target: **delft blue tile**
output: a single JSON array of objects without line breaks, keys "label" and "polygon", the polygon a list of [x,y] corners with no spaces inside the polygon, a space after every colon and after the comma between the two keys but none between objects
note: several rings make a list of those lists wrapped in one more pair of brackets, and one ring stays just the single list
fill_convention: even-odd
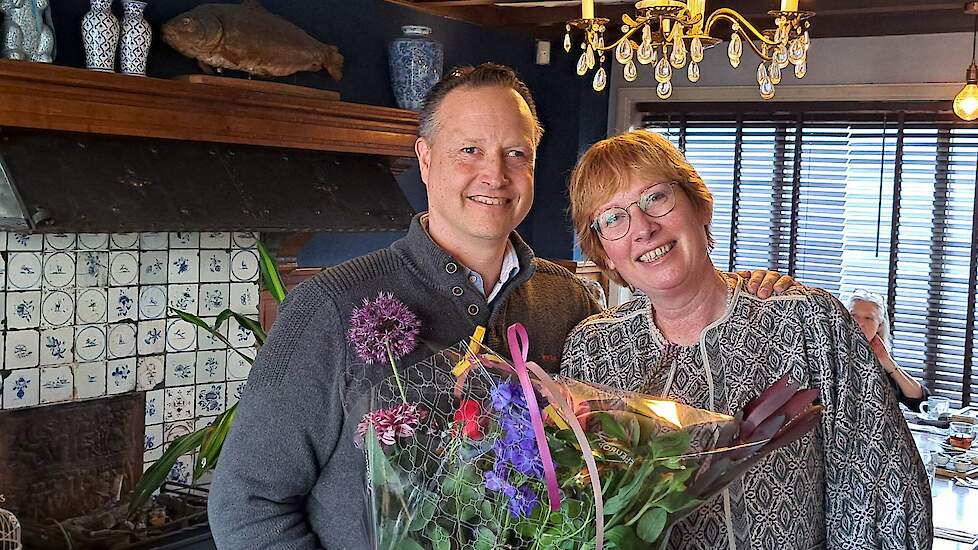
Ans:
[{"label": "delft blue tile", "polygon": [[[225,343],[211,334],[210,332],[198,326],[198,350],[222,350],[227,347]],[[228,335],[228,325],[225,321],[217,331],[226,339]],[[209,327],[213,327],[217,318],[203,318],[203,320]]]},{"label": "delft blue tile", "polygon": [[173,465],[170,472],[167,476],[167,480],[186,485],[190,485],[193,468],[193,464],[194,458],[190,455],[186,455],[177,459]]},{"label": "delft blue tile", "polygon": [[259,276],[259,258],[257,252],[253,250],[239,250],[233,252],[231,256],[231,281],[236,282],[248,282],[257,281]]},{"label": "delft blue tile", "polygon": [[137,355],[152,355],[164,353],[166,346],[166,320],[159,320],[139,321],[137,325]]},{"label": "delft blue tile", "polygon": [[195,383],[196,373],[196,354],[193,352],[178,352],[165,354],[166,362],[165,383],[167,387],[172,387],[189,385]]},{"label": "delft blue tile", "polygon": [[228,282],[230,279],[230,253],[226,250],[200,250],[200,282]]},{"label": "delft blue tile", "polygon": [[196,232],[171,232],[169,235],[169,247],[176,249],[199,248],[200,244],[200,233]]},{"label": "delft blue tile", "polygon": [[7,331],[5,338],[5,352],[4,365],[6,369],[17,369],[35,367],[39,365],[39,332],[35,329],[28,329],[24,330]]},{"label": "delft blue tile", "polygon": [[256,246],[257,238],[257,234],[253,232],[236,232],[232,234],[232,242],[234,247],[241,248],[251,248]]},{"label": "delft blue tile", "polygon": [[169,253],[165,250],[159,251],[144,251],[140,253],[140,271],[139,280],[141,285],[159,285],[167,283],[168,263]]},{"label": "delft blue tile", "polygon": [[227,349],[227,362],[226,377],[228,381],[237,380],[242,380],[247,379],[251,369],[251,364],[242,355],[246,356],[253,359],[255,354],[253,349],[244,348],[240,349]]},{"label": "delft blue tile", "polygon": [[144,461],[154,461],[160,458],[163,453],[163,425],[145,426],[144,437]]},{"label": "delft blue tile", "polygon": [[196,335],[198,327],[188,322],[181,319],[174,319],[167,322],[166,343],[166,348],[167,352],[184,352],[196,350]]},{"label": "delft blue tile", "polygon": [[137,366],[135,357],[111,360],[107,362],[107,373],[106,377],[107,387],[107,393],[110,395],[128,392],[135,390],[137,379]]},{"label": "delft blue tile", "polygon": [[40,370],[40,403],[45,404],[69,401],[72,399],[74,391],[73,373],[71,367],[67,365],[52,367],[42,367]]},{"label": "delft blue tile", "polygon": [[259,304],[259,288],[257,283],[231,283],[230,286],[229,308],[234,312],[246,315],[257,315]]},{"label": "delft blue tile", "polygon": [[138,309],[139,287],[133,286],[126,287],[115,287],[109,288],[107,296],[108,318],[109,322],[118,322],[126,319],[134,321],[138,319]]},{"label": "delft blue tile", "polygon": [[226,385],[226,406],[231,407],[239,401],[245,389],[247,381],[245,380],[240,380],[238,381],[229,381]]},{"label": "delft blue tile", "polygon": [[160,285],[155,286],[146,286],[140,287],[139,304],[139,320],[161,319],[165,316],[167,309],[167,294],[166,287]]},{"label": "delft blue tile", "polygon": [[83,362],[93,362],[102,361],[105,357],[106,342],[105,325],[80,325],[76,327],[75,340],[75,355],[77,360]]},{"label": "delft blue tile", "polygon": [[199,260],[199,251],[195,249],[172,249],[169,254],[168,273],[167,279],[169,283],[196,283],[200,281]]},{"label": "delft blue tile", "polygon": [[82,250],[107,250],[109,247],[109,239],[110,235],[106,233],[83,233],[78,234],[77,249]]},{"label": "delft blue tile", "polygon": [[107,359],[118,359],[136,356],[137,344],[136,323],[118,323],[108,325],[107,332]]},{"label": "delft blue tile", "polygon": [[104,288],[86,288],[76,290],[75,321],[78,324],[94,324],[105,323],[107,320],[107,290]]},{"label": "delft blue tile", "polygon": [[212,416],[200,416],[195,419],[194,424],[195,432],[206,428],[214,424],[216,417]]},{"label": "delft blue tile", "polygon": [[13,371],[3,382],[3,409],[11,409],[39,405],[40,381],[39,368],[27,368]]},{"label": "delft blue tile", "polygon": [[6,301],[5,308],[6,312],[7,328],[12,329],[34,328],[40,326],[41,318],[41,297],[42,295],[40,291],[29,291],[25,292],[10,292],[6,294]]},{"label": "delft blue tile", "polygon": [[39,351],[40,361],[40,365],[44,366],[49,365],[59,365],[73,362],[74,326],[53,329],[41,330]]},{"label": "delft blue tile", "polygon": [[43,253],[43,275],[42,282],[45,289],[60,289],[73,287],[76,273],[75,254],[70,252],[65,252]]},{"label": "delft blue tile", "polygon": [[41,288],[42,266],[41,253],[37,252],[10,253],[7,258],[7,290],[33,290]]},{"label": "delft blue tile", "polygon": [[0,290],[5,290],[7,286],[6,263],[6,257],[0,254]]},{"label": "delft blue tile", "polygon": [[[168,421],[163,424],[164,436],[164,451],[165,451],[169,443],[182,436],[192,432],[194,428],[194,424],[193,420],[181,420],[172,422]],[[191,386],[191,393],[193,389]]]},{"label": "delft blue tile", "polygon": [[109,252],[105,251],[78,251],[76,255],[75,283],[76,287],[82,287],[86,288],[97,287],[104,287],[108,285],[109,263]]},{"label": "delft blue tile", "polygon": [[229,293],[230,289],[229,284],[215,283],[209,284],[201,284],[199,296],[199,314],[203,316],[213,316],[217,315],[222,311],[228,308],[229,302]]},{"label": "delft blue tile", "polygon": [[75,316],[74,289],[45,290],[42,295],[41,310],[41,319],[40,326],[47,328],[63,327],[71,324]]},{"label": "delft blue tile", "polygon": [[226,361],[226,352],[222,350],[214,351],[198,351],[196,355],[196,381],[198,384],[211,382],[221,382],[225,381]]},{"label": "delft blue tile", "polygon": [[168,248],[168,233],[152,232],[147,232],[139,234],[139,246],[141,250],[164,250]]},{"label": "delft blue tile", "polygon": [[196,404],[196,411],[199,416],[214,416],[222,413],[225,409],[225,384],[221,383],[214,383],[210,384],[204,384],[196,386],[197,399]]},{"label": "delft blue tile", "polygon": [[39,234],[30,234],[11,232],[7,234],[7,250],[12,252],[29,251],[41,251],[43,247],[43,235]]},{"label": "delft blue tile", "polygon": [[235,317],[231,317],[229,320],[228,338],[234,348],[244,348],[253,347],[256,342],[255,337],[252,331],[241,325]]},{"label": "delft blue tile", "polygon": [[139,262],[135,252],[129,251],[114,251],[109,253],[109,286],[126,286],[136,284],[138,280],[139,272]]},{"label": "delft blue tile", "polygon": [[166,314],[171,317],[176,317],[177,315],[173,310],[178,310],[195,315],[198,315],[198,301],[199,289],[197,284],[170,284],[167,289],[168,303],[169,307]]},{"label": "delft blue tile", "polygon": [[112,233],[110,236],[110,248],[114,250],[131,250],[138,249],[139,239],[139,233]]},{"label": "delft blue tile", "polygon": [[227,232],[202,232],[200,235],[200,248],[205,249],[227,249],[231,246],[230,242],[231,234]]},{"label": "delft blue tile", "polygon": [[76,245],[76,235],[72,233],[60,233],[56,234],[48,234],[44,235],[44,250],[50,250],[65,251],[74,249]]},{"label": "delft blue tile", "polygon": [[146,391],[145,400],[146,407],[145,416],[145,425],[154,425],[163,423],[164,395],[164,389]]},{"label": "delft blue tile", "polygon": [[74,373],[75,399],[84,399],[104,396],[106,392],[106,365],[102,362],[95,363],[77,363],[72,366]]},{"label": "delft blue tile", "polygon": [[164,390],[165,394],[164,409],[164,422],[171,422],[181,420],[188,420],[194,418],[194,407],[196,395],[194,386],[167,388]]},{"label": "delft blue tile", "polygon": [[153,356],[138,357],[137,361],[137,391],[152,390],[164,382],[164,356],[159,355]]}]

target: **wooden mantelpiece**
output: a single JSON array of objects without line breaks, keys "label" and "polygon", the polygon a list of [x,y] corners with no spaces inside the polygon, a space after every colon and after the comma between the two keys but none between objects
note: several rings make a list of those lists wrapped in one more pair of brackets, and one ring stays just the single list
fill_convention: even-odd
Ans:
[{"label": "wooden mantelpiece", "polygon": [[410,111],[248,89],[98,72],[31,62],[0,60],[0,126],[5,126],[129,136],[269,146],[413,158],[418,115]]}]

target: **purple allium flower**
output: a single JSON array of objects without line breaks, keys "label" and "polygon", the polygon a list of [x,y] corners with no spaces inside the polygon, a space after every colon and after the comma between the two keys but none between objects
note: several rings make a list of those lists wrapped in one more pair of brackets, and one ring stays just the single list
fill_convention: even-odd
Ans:
[{"label": "purple allium flower", "polygon": [[420,322],[417,317],[406,305],[391,294],[381,292],[375,300],[364,299],[363,307],[353,309],[350,319],[350,326],[347,336],[349,342],[353,345],[358,356],[367,364],[382,363],[388,361],[388,349],[396,361],[415,349],[420,329]]},{"label": "purple allium flower", "polygon": [[418,409],[417,404],[406,404],[402,403],[387,409],[382,409],[366,414],[357,426],[357,435],[354,441],[359,448],[362,444],[370,426],[372,425],[379,441],[384,445],[393,445],[397,438],[413,437],[421,423],[428,415],[427,411]]}]

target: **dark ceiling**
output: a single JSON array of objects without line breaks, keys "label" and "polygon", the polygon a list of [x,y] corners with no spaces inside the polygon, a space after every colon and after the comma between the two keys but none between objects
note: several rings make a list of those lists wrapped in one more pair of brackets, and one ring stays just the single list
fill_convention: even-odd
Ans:
[{"label": "dark ceiling", "polygon": [[[838,37],[960,32],[973,30],[974,18],[963,13],[964,2],[885,0],[800,0],[800,9],[816,11],[811,33],[813,37]],[[580,16],[580,1],[504,0],[386,0],[393,3],[436,14],[495,28],[507,29],[538,38],[556,38],[564,33],[564,21]],[[707,0],[707,13],[721,7],[734,8],[756,25],[770,20],[767,12],[780,6],[778,0]],[[596,15],[620,22],[622,13],[635,14],[633,1],[620,1],[610,4],[603,0],[597,0]]]}]

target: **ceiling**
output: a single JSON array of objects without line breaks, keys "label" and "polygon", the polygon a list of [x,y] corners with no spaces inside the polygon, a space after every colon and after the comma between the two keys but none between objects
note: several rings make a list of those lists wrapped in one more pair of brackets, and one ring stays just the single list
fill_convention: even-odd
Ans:
[{"label": "ceiling", "polygon": [[[816,11],[811,35],[814,37],[870,36],[933,33],[966,32],[973,30],[974,18],[963,13],[963,2],[951,2],[936,0],[913,1],[903,0],[800,0],[800,9]],[[564,32],[564,21],[580,16],[580,0],[386,0],[392,3],[435,14],[494,28],[504,29],[539,38],[559,38]],[[707,12],[722,7],[734,8],[756,24],[769,20],[767,12],[780,6],[778,0],[707,0]],[[620,21],[623,13],[634,14],[634,0],[596,0],[595,15]]]}]

